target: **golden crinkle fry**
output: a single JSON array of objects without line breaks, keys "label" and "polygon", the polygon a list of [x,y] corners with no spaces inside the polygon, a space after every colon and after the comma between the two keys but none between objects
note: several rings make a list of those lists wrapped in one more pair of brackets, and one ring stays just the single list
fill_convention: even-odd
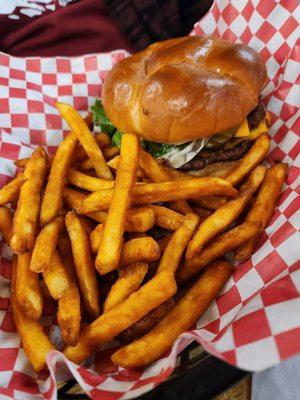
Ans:
[{"label": "golden crinkle fry", "polygon": [[70,105],[57,103],[57,108],[71,129],[50,159],[42,147],[38,147],[30,157],[15,161],[15,165],[23,171],[0,189],[0,235],[14,252],[12,275],[11,305],[16,326],[26,354],[35,371],[40,372],[46,367],[46,354],[54,348],[39,322],[43,309],[43,304],[50,301],[56,309],[56,317],[64,346],[64,354],[73,362],[81,363],[101,346],[112,340],[118,340],[120,344],[130,343],[113,353],[112,361],[122,367],[143,367],[158,359],[170,349],[179,335],[192,327],[216,297],[231,274],[231,265],[222,258],[232,251],[236,260],[243,260],[253,254],[261,231],[266,228],[275,209],[287,171],[287,164],[279,163],[268,169],[261,164],[268,152],[270,141],[266,133],[266,124],[250,132],[246,122],[237,134],[253,141],[253,145],[240,160],[214,163],[191,175],[168,167],[144,150],[135,134],[127,133],[122,134],[121,149],[114,146],[108,134],[91,132],[91,113],[85,119]]}]

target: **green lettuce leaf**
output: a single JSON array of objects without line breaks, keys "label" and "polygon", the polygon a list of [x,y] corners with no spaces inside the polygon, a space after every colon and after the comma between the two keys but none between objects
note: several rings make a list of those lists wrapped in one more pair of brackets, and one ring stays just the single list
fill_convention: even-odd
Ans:
[{"label": "green lettuce leaf", "polygon": [[119,148],[121,147],[122,136],[123,134],[120,130],[116,130],[112,137],[112,142],[113,146],[115,146]]},{"label": "green lettuce leaf", "polygon": [[178,145],[173,145],[169,144],[159,143],[143,140],[142,145],[145,149],[147,151],[154,157],[156,158],[160,158],[172,151],[175,150],[179,151],[185,148],[189,143],[186,143]]},{"label": "green lettuce leaf", "polygon": [[95,125],[100,127],[102,132],[106,132],[112,139],[112,137],[116,131],[115,127],[107,117],[102,104],[101,100],[96,100],[95,104],[91,107],[93,114],[93,121]]}]

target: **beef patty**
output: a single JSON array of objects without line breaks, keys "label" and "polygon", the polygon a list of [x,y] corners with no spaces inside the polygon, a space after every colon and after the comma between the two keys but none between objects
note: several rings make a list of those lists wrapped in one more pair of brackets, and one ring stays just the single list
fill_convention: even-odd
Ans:
[{"label": "beef patty", "polygon": [[248,141],[242,141],[237,145],[232,148],[226,149],[222,148],[218,149],[206,149],[200,152],[190,161],[179,168],[181,171],[197,170],[201,169],[210,164],[221,161],[232,161],[237,160],[243,156],[248,150],[251,146],[252,142]]}]

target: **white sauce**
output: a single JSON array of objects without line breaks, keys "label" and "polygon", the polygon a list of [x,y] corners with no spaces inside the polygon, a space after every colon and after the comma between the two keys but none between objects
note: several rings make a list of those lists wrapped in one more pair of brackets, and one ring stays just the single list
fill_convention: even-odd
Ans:
[{"label": "white sauce", "polygon": [[163,156],[160,158],[166,160],[169,165],[173,168],[178,168],[185,164],[194,158],[203,148],[207,143],[209,139],[200,139],[192,142],[183,149],[181,150],[176,149],[176,148],[167,153]]}]

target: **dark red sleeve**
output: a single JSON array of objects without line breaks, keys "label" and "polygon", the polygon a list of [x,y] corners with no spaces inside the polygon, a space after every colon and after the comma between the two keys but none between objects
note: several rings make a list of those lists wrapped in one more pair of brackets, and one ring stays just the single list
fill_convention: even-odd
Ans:
[{"label": "dark red sleeve", "polygon": [[101,0],[37,0],[23,1],[23,6],[15,6],[21,3],[17,0],[0,0],[0,50],[7,53],[18,56],[53,56],[60,55],[71,56],[97,52],[103,52],[121,48],[132,51],[131,46],[119,29],[114,21],[106,12]]}]

